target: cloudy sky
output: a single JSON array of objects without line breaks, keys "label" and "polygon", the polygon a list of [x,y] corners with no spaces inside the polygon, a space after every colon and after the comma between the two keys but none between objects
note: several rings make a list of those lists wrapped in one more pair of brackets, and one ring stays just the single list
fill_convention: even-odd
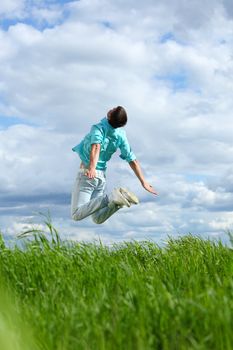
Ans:
[{"label": "cloudy sky", "polygon": [[[50,211],[53,222],[63,237],[82,240],[100,239],[104,242],[114,242],[131,239],[152,239],[158,241],[165,240],[168,235],[175,236],[191,232],[205,237],[224,238],[227,230],[233,230],[233,76],[233,3],[229,0],[144,0],[82,0],[78,1],[52,0],[5,0],[0,2],[0,230],[6,235],[14,236],[32,223],[42,222],[39,214]],[[89,130],[91,125],[104,117],[109,109],[116,105],[122,105],[127,109],[129,120],[126,129],[131,146],[140,162],[147,179],[160,194],[156,198],[143,189],[127,163],[116,154],[108,164],[108,190],[123,185],[134,191],[140,198],[140,205],[122,210],[102,225],[95,225],[89,218],[77,223],[70,220],[70,193],[79,165],[79,158],[71,150]]]}]

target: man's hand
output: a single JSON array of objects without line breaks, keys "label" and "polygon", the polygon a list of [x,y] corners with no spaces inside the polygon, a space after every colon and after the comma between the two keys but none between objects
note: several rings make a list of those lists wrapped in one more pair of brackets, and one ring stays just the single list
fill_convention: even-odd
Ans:
[{"label": "man's hand", "polygon": [[150,184],[146,182],[145,182],[143,183],[142,184],[142,185],[145,189],[146,190],[151,193],[155,195],[159,195],[158,194]]},{"label": "man's hand", "polygon": [[87,177],[91,179],[96,177],[96,169],[94,168],[89,168],[85,174]]}]

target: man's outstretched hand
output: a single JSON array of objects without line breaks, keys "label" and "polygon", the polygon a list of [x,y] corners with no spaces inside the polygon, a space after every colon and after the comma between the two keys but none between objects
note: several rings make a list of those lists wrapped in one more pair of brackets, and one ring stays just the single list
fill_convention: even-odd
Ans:
[{"label": "man's outstretched hand", "polygon": [[155,195],[159,195],[158,194],[150,184],[146,182],[145,182],[141,185],[145,188],[144,189],[151,193]]}]

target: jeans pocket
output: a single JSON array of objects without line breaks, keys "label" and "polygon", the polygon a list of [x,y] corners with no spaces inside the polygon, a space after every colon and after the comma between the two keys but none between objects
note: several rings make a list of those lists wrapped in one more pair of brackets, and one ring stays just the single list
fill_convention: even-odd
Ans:
[{"label": "jeans pocket", "polygon": [[97,182],[97,178],[90,178],[84,174],[81,174],[80,182],[81,186],[85,187],[89,187],[92,188],[96,186]]}]

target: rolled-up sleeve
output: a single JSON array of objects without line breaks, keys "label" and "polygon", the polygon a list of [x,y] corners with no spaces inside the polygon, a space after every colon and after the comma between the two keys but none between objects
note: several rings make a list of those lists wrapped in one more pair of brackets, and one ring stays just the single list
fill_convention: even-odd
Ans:
[{"label": "rolled-up sleeve", "polygon": [[94,125],[95,126],[92,126],[90,133],[90,143],[93,144],[101,144],[103,140],[103,131],[101,129]]},{"label": "rolled-up sleeve", "polygon": [[125,161],[130,162],[136,159],[136,157],[131,148],[129,144],[126,136],[124,135],[119,146],[121,152],[120,157],[121,158],[124,160],[127,160]]}]

